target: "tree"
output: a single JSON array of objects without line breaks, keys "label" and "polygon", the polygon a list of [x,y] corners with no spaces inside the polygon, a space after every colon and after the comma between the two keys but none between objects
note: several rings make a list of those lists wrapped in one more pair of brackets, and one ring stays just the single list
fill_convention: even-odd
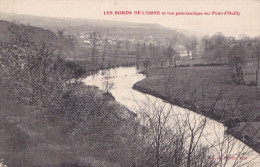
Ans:
[{"label": "tree", "polygon": [[140,44],[141,43],[137,42],[136,47],[136,66],[139,67],[140,61]]},{"label": "tree", "polygon": [[260,63],[260,48],[259,41],[256,47],[255,45],[254,52],[255,56],[257,59],[257,70],[259,73]]},{"label": "tree", "polygon": [[171,66],[173,61],[174,52],[174,48],[173,50],[172,46],[168,46],[166,49],[165,53],[165,57],[168,58],[169,62],[169,66]]},{"label": "tree", "polygon": [[[62,97],[67,90],[73,88],[72,84],[67,83],[67,81],[75,77],[75,71],[74,67],[70,68],[67,61],[60,55],[58,51],[47,44],[43,44],[39,45],[32,43],[27,47],[25,47],[19,43],[6,44],[2,43],[0,47],[1,47],[1,52],[3,56],[4,62],[2,67],[5,71],[4,74],[3,78],[12,92],[16,95],[16,97],[32,105],[36,105],[45,107],[51,110],[59,109],[59,105],[62,101]],[[78,83],[74,81],[75,85]],[[5,76],[10,76],[8,77],[4,77]]]},{"label": "tree", "polygon": [[108,41],[107,40],[107,36],[104,43],[103,53],[102,62],[102,66],[104,67],[105,56],[106,54],[106,49]]},{"label": "tree", "polygon": [[159,58],[161,50],[160,49],[160,45],[155,45],[150,48],[153,50],[153,58],[154,62],[152,63],[158,64],[156,65],[160,64],[160,59]]},{"label": "tree", "polygon": [[57,32],[59,36],[59,37],[63,37],[64,33],[64,29],[61,29],[57,30]]},{"label": "tree", "polygon": [[192,52],[192,59],[196,59],[197,57],[197,39],[194,35],[191,40],[191,44],[190,45]]},{"label": "tree", "polygon": [[72,49],[74,62],[76,59],[76,54],[77,56],[76,52],[77,54],[77,49],[76,49],[78,42],[75,36],[71,35],[69,35],[64,39],[65,41],[67,49],[68,47],[71,51]]},{"label": "tree", "polygon": [[175,47],[177,42],[178,42],[178,38],[175,36],[171,38],[173,39],[170,40],[170,45],[174,48]]},{"label": "tree", "polygon": [[146,59],[143,63],[145,71],[146,70],[148,70],[148,69],[151,65],[151,61],[147,59],[147,61]]},{"label": "tree", "polygon": [[255,53],[253,53],[256,58],[257,63],[256,74],[256,81],[255,82],[257,87],[258,83],[259,70],[260,66],[260,48],[259,41],[258,44],[253,48],[253,52]]},{"label": "tree", "polygon": [[95,31],[91,33],[90,34],[90,41],[92,45],[92,51],[91,53],[92,57],[91,55],[92,59],[92,68],[95,68],[97,64],[97,58],[98,60],[97,56],[98,50],[96,48],[99,43],[100,40],[101,42],[101,37],[100,33],[99,33]]},{"label": "tree", "polygon": [[125,46],[127,53],[128,56],[129,54],[130,48],[130,44],[129,40],[126,40],[125,42]]},{"label": "tree", "polygon": [[154,54],[154,45],[151,43],[150,43],[148,48],[149,50],[150,56],[151,58],[155,56],[153,56]]},{"label": "tree", "polygon": [[202,44],[204,47],[204,51],[207,51],[209,48],[208,43],[209,45],[208,41],[209,43],[209,36],[207,35],[203,37],[202,40]]},{"label": "tree", "polygon": [[225,37],[222,33],[218,33],[211,37],[207,36],[205,36],[203,37],[202,42],[204,46],[204,57],[212,61],[218,60],[218,63],[222,64],[223,62],[223,55],[224,57],[224,63],[226,64],[228,63],[227,56],[229,50],[229,46],[234,42],[232,38],[229,38]]},{"label": "tree", "polygon": [[108,93],[109,93],[109,90],[115,85],[113,83],[109,82],[110,77],[111,79],[110,72],[109,70],[105,70],[104,73],[104,77],[106,81],[105,84],[105,92]]},{"label": "tree", "polygon": [[187,55],[190,56],[191,48],[191,47],[187,42],[185,46],[186,47]]},{"label": "tree", "polygon": [[[170,166],[187,167],[196,167],[200,166],[207,167],[211,167],[220,166],[224,167],[229,166],[242,166],[251,161],[244,161],[239,157],[249,157],[250,155],[251,149],[246,149],[246,145],[241,144],[241,142],[231,136],[226,134],[225,128],[211,120],[198,114],[194,114],[190,110],[174,106],[163,101],[146,96],[148,98],[139,104],[141,113],[138,119],[140,123],[139,130],[133,130],[136,134],[133,146],[140,149],[134,154],[136,155],[133,167],[166,167]],[[198,113],[202,113],[204,103],[209,103],[205,101],[208,97],[205,92],[207,87],[210,86],[210,82],[206,81],[199,86],[192,87],[187,91],[186,85],[190,85],[189,80],[188,83],[183,83],[185,92],[181,90],[177,94],[175,89],[174,94],[167,94],[168,99],[174,99],[179,93],[186,93],[191,97],[189,106],[191,105],[197,109]],[[217,106],[221,105],[224,90],[220,89],[217,96],[212,104],[208,107],[209,112],[215,111]],[[172,79],[177,78],[172,75],[176,69],[172,68],[172,70],[165,80],[166,84],[170,83],[168,79]],[[201,98],[198,98],[199,94],[203,94]],[[167,88],[165,86],[165,92],[167,92]],[[232,110],[237,106],[232,106]],[[257,158],[257,156],[252,158]]]},{"label": "tree", "polygon": [[225,37],[221,34],[223,33],[218,33],[214,36],[212,37],[214,38],[215,50],[216,50],[214,56],[217,58],[219,58],[220,65],[222,62],[222,55],[225,55],[226,46],[225,43]]},{"label": "tree", "polygon": [[142,51],[141,49],[143,57],[145,57],[146,61],[147,59],[147,50],[146,45],[147,44],[143,43],[142,47]]},{"label": "tree", "polygon": [[123,43],[118,39],[117,38],[116,44],[115,48],[116,46],[115,51],[114,67],[115,66],[117,65],[118,52],[121,47],[121,43]]},{"label": "tree", "polygon": [[177,60],[181,59],[180,58],[179,52],[175,50],[174,51],[174,64],[176,68],[177,66]]},{"label": "tree", "polygon": [[231,64],[235,70],[235,81],[240,84],[244,84],[243,71],[242,66],[245,61],[246,51],[245,47],[240,43],[239,45],[237,44],[232,45],[231,48],[229,55],[230,55]]}]

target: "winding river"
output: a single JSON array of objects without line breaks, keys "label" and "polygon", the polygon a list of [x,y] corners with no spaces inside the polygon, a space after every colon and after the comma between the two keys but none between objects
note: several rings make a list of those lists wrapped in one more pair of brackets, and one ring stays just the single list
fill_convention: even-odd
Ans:
[{"label": "winding river", "polygon": [[[240,141],[225,133],[225,127],[220,123],[191,111],[180,107],[169,104],[160,99],[150,95],[142,93],[138,91],[132,89],[133,85],[137,82],[145,78],[143,74],[138,73],[139,71],[134,67],[118,67],[118,68],[106,70],[105,72],[101,70],[96,73],[96,74],[89,76],[82,81],[86,84],[96,86],[100,89],[105,91],[109,90],[118,102],[126,106],[127,108],[136,113],[140,116],[143,113],[152,113],[153,109],[160,107],[166,113],[171,112],[171,119],[169,123],[172,128],[179,127],[174,125],[179,124],[177,125],[181,126],[187,131],[187,135],[189,135],[189,129],[186,129],[185,128],[188,119],[192,127],[199,127],[202,121],[206,120],[206,124],[203,130],[202,134],[200,138],[200,143],[206,145],[211,145],[215,144],[217,146],[214,147],[212,156],[210,156],[210,160],[218,161],[223,160],[225,155],[219,156],[221,151],[229,151],[230,153],[228,156],[229,160],[226,166],[232,166],[240,160],[241,164],[237,166],[250,166],[248,167],[256,166],[260,166],[260,161],[259,154]],[[247,154],[238,154],[245,152]],[[224,161],[223,163],[219,166],[223,166]]]}]

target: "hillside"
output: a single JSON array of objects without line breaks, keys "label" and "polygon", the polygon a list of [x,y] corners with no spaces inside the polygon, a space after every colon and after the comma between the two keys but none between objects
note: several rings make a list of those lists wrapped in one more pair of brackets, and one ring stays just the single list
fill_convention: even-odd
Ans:
[{"label": "hillside", "polygon": [[180,41],[182,43],[189,39],[184,35],[180,33],[173,29],[168,29],[158,24],[152,24],[136,23],[116,21],[102,20],[85,19],[65,18],[54,18],[38,16],[21,15],[6,13],[0,13],[0,19],[10,21],[14,21],[17,23],[27,24],[35,26],[49,29],[55,32],[59,29],[64,29],[68,33],[77,33],[83,31],[89,31],[98,30],[102,32],[106,32],[108,30],[110,34],[116,34],[119,36],[135,37],[140,39],[147,35],[153,35],[158,40],[162,42],[166,39],[164,38],[177,37]]},{"label": "hillside", "polygon": [[[21,28],[25,25],[30,25],[32,32],[35,36],[36,40],[48,38],[56,46],[63,49],[63,53],[67,58],[76,62],[82,66],[87,70],[92,70],[100,68],[105,68],[119,66],[124,66],[136,64],[137,62],[142,63],[148,59],[153,62],[160,63],[163,59],[164,53],[164,49],[170,45],[179,46],[185,48],[186,44],[191,42],[190,38],[183,34],[178,32],[173,29],[169,29],[157,24],[135,23],[118,21],[68,18],[56,18],[36,16],[21,15],[6,13],[0,13],[0,19],[10,21],[19,24]],[[95,56],[93,56],[93,40],[90,35],[95,32],[98,37],[97,43],[95,49],[96,49]],[[36,26],[53,31],[45,34],[43,31],[37,32]],[[7,26],[2,30],[5,31],[8,26]],[[61,47],[56,45],[62,43]],[[24,34],[21,35],[17,34],[17,36],[24,36]],[[186,30],[184,34],[188,34]]]},{"label": "hillside", "polygon": [[[129,135],[124,133],[123,128],[128,128],[126,125],[130,111],[115,101],[112,96],[101,91],[93,87],[85,86],[80,82],[69,82],[79,77],[78,69],[82,69],[74,63],[67,61],[61,54],[65,52],[67,48],[61,52],[59,47],[64,46],[65,39],[57,36],[51,31],[36,27],[12,23],[5,21],[0,21],[0,93],[0,165],[2,165],[2,158],[6,166],[11,167],[48,166],[50,167],[89,166],[97,167],[102,166],[109,167],[129,163],[130,156],[128,144],[124,143],[125,138]],[[116,154],[109,153],[114,151]]]},{"label": "hillside", "polygon": [[30,42],[32,42],[36,44],[42,44],[44,43],[50,45],[55,48],[60,50],[64,56],[70,56],[73,54],[72,51],[73,45],[71,45],[68,41],[68,39],[59,37],[53,32],[49,30],[41,28],[35,26],[31,26],[22,24],[15,24],[7,21],[1,20],[0,21],[0,41],[9,42],[13,40],[18,40],[22,41],[26,40]]}]

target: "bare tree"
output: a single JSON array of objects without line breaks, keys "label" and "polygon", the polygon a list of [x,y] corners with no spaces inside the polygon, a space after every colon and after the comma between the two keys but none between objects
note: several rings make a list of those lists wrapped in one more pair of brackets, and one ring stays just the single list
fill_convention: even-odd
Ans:
[{"label": "bare tree", "polygon": [[104,44],[103,52],[102,63],[102,64],[104,68],[104,64],[106,52],[107,43],[108,43],[107,39],[106,37]]},{"label": "bare tree", "polygon": [[130,44],[129,40],[126,40],[125,42],[125,46],[127,54],[128,55],[129,55],[130,49]]},{"label": "bare tree", "polygon": [[169,62],[169,66],[171,66],[173,61],[172,58],[173,60],[174,50],[172,47],[173,46],[168,46],[166,49],[165,53],[165,57],[168,58]]},{"label": "bare tree", "polygon": [[[208,118],[194,113],[187,109],[177,107],[163,101],[146,96],[147,100],[139,104],[141,113],[138,120],[142,126],[142,133],[137,133],[135,146],[139,144],[141,158],[135,157],[135,166],[150,167],[178,166],[193,167],[201,166],[208,167],[219,166],[223,167],[228,166],[241,166],[245,165],[258,156],[254,154],[251,155],[252,150],[232,136],[226,134],[226,128],[218,123]],[[188,79],[187,83],[183,83],[184,90],[180,89],[179,92],[182,94],[186,93],[190,94],[191,100],[190,104],[199,113],[203,113],[203,105],[207,97],[205,92],[207,87],[210,86],[210,81],[203,81],[199,87],[186,88],[191,86]],[[212,112],[216,110],[216,106],[221,105],[220,101],[222,100],[223,94],[225,91],[221,89],[211,106],[207,112]],[[175,71],[174,68],[170,74],[166,74],[165,83],[172,83],[168,80],[174,80]],[[168,100],[174,99],[174,96],[178,96],[178,93],[174,92],[174,94],[167,93]],[[165,92],[169,92],[168,88],[173,85],[165,85]],[[195,77],[192,73],[190,77]],[[253,156],[250,160],[249,160],[249,156]],[[199,98],[200,93],[202,96]]]},{"label": "bare tree", "polygon": [[260,63],[260,46],[258,41],[258,44],[255,49],[255,54],[257,58],[257,69],[259,73]]},{"label": "bare tree", "polygon": [[121,41],[118,39],[117,38],[116,44],[115,48],[116,46],[115,51],[115,53],[114,66],[118,65],[117,64],[118,53],[120,48],[121,48]]},{"label": "bare tree", "polygon": [[141,43],[137,42],[136,47],[136,66],[138,67],[140,63],[140,44]]},{"label": "bare tree", "polygon": [[68,68],[67,63],[59,53],[58,51],[47,44],[38,45],[31,43],[31,45],[27,47],[20,46],[20,43],[4,44],[2,42],[1,46],[1,52],[3,56],[4,61],[2,68],[4,71],[3,79],[6,83],[12,92],[19,98],[25,102],[35,105],[46,107],[49,109],[58,109],[63,96],[66,91],[63,90],[69,90],[71,84],[67,81],[75,77],[73,70]]},{"label": "bare tree", "polygon": [[256,76],[256,85],[258,85],[258,78],[259,74],[260,62],[260,46],[258,41],[257,47],[256,45],[254,49],[254,54],[257,59],[257,63]]},{"label": "bare tree", "polygon": [[143,43],[142,48],[141,52],[142,50],[142,54],[146,61],[148,59],[147,54],[147,50],[146,45],[147,44]]},{"label": "bare tree", "polygon": [[245,61],[245,57],[246,51],[243,45],[242,44],[238,45],[237,44],[232,46],[231,45],[230,57],[231,61],[231,65],[234,67],[235,71],[235,78],[237,83],[244,84],[244,80],[242,66]]},{"label": "bare tree", "polygon": [[197,39],[194,35],[191,40],[191,44],[190,44],[192,52],[192,59],[196,59],[197,57]]},{"label": "bare tree", "polygon": [[98,32],[94,31],[95,32],[90,33],[90,41],[92,45],[92,54],[91,52],[92,58],[92,68],[95,68],[97,64],[97,58],[98,60],[97,55],[98,51],[97,48],[96,48],[99,43],[100,40],[101,42],[101,36]]}]

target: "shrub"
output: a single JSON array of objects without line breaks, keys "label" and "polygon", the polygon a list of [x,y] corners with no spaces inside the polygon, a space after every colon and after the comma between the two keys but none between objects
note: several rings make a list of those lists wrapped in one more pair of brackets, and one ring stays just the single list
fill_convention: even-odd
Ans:
[{"label": "shrub", "polygon": [[181,64],[177,66],[180,67],[189,67],[191,65],[187,64],[183,64],[185,65]]},{"label": "shrub", "polygon": [[30,103],[30,104],[50,107],[54,107],[54,103],[59,106],[59,102],[64,93],[74,88],[77,84],[77,82],[72,83],[68,81],[72,80],[70,79],[76,78],[82,73],[82,69],[75,65],[64,60],[57,50],[53,49],[52,47],[45,44],[40,45],[32,44],[26,47],[15,42],[13,43],[1,43],[0,48],[0,53],[2,57],[2,62],[1,66],[2,72],[2,82],[6,84],[10,91],[14,93],[16,97]]},{"label": "shrub", "polygon": [[218,63],[208,63],[206,64],[200,63],[198,64],[193,64],[193,66],[220,66],[224,64]]}]

